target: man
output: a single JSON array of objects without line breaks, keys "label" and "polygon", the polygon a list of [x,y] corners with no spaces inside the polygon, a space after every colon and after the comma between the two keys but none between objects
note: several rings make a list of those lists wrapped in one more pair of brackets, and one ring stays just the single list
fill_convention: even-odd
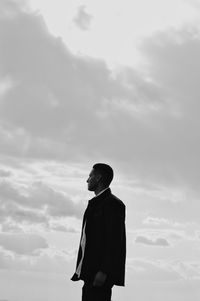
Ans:
[{"label": "man", "polygon": [[125,207],[124,203],[111,193],[109,186],[113,178],[113,170],[109,165],[102,163],[96,163],[93,167],[87,180],[89,191],[94,191],[95,197],[88,201],[88,205],[84,214],[83,220],[81,237],[76,266],[76,270],[71,279],[74,281],[83,280],[84,284],[82,290],[82,301],[110,301],[111,299],[112,289],[113,285],[124,286],[125,276],[126,241],[125,224]]}]

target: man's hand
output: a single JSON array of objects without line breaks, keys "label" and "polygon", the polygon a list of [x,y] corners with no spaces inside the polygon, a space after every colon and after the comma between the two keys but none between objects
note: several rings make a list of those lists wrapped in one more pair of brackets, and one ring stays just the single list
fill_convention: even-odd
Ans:
[{"label": "man's hand", "polygon": [[102,285],[104,284],[107,277],[108,276],[104,273],[100,271],[98,271],[94,278],[93,285],[93,286],[98,287],[104,286]]}]

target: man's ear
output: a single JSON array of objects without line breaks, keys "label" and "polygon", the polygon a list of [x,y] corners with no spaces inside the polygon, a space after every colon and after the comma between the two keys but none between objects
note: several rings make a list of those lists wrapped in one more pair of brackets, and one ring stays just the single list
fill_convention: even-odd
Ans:
[{"label": "man's ear", "polygon": [[97,174],[96,177],[97,181],[100,181],[102,179],[102,175],[101,174]]}]

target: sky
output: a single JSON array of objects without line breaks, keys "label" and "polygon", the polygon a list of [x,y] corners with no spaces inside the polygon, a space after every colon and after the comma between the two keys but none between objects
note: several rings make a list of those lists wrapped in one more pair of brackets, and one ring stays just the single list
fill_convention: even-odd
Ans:
[{"label": "sky", "polygon": [[94,163],[105,162],[113,167],[115,174],[111,189],[126,205],[127,252],[126,269],[126,287],[113,287],[113,300],[161,301],[198,301],[200,297],[200,185],[200,136],[199,132],[200,94],[199,78],[200,74],[200,0],[100,0],[0,0],[0,245],[0,301],[31,301],[80,300],[82,282],[74,283],[70,279],[74,272],[83,214],[92,193],[87,191],[86,180]]}]

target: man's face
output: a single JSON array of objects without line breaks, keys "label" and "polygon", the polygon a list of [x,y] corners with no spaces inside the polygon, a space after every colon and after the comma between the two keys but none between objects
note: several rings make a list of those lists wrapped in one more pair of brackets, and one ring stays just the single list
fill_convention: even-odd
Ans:
[{"label": "man's face", "polygon": [[91,170],[93,171],[91,171],[87,180],[88,186],[88,190],[91,191],[95,191],[99,184],[99,181],[101,177],[98,173],[94,171],[94,169]]}]

